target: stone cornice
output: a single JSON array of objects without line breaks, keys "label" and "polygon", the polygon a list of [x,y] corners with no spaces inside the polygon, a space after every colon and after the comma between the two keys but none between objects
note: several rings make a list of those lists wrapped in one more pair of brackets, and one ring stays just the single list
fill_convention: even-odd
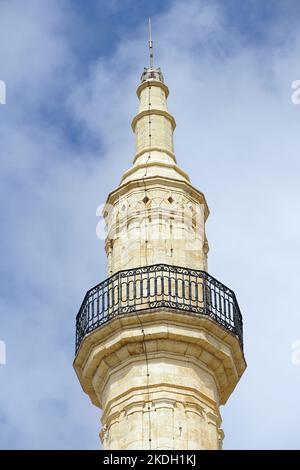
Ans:
[{"label": "stone cornice", "polygon": [[176,164],[176,158],[174,153],[166,149],[160,147],[156,147],[154,146],[152,147],[146,147],[141,150],[141,151],[136,153],[134,158],[133,163],[134,164],[139,157],[146,153],[147,154],[149,154],[151,152],[159,152],[164,153],[170,156],[174,161]]},{"label": "stone cornice", "polygon": [[152,109],[142,111],[137,114],[133,119],[131,125],[133,131],[135,131],[135,126],[136,128],[137,121],[143,117],[151,115],[158,115],[163,116],[171,122],[173,129],[174,130],[176,126],[176,122],[174,117],[167,111],[161,109],[151,108]]},{"label": "stone cornice", "polygon": [[[246,367],[244,356],[237,336],[218,324],[208,317],[203,315],[170,311],[166,308],[157,308],[138,314],[134,313],[117,316],[85,337],[74,361],[74,367],[84,391],[88,393],[93,403],[97,406],[101,406],[94,389],[93,379],[98,368],[104,366],[102,379],[104,384],[106,371],[121,364],[128,358],[140,353],[131,351],[129,345],[156,340],[162,340],[164,344],[159,347],[159,351],[167,351],[188,357],[193,357],[208,368],[214,376],[219,390],[221,404],[225,404],[244,371]],[[126,348],[120,356],[118,352],[124,345]],[[143,326],[144,333],[141,332],[141,321]],[[185,353],[181,350],[184,345]]]},{"label": "stone cornice", "polygon": [[167,98],[169,94],[169,88],[163,82],[153,79],[148,79],[140,84],[138,87],[136,92],[139,99],[142,91],[147,88],[154,86],[159,87],[165,92]]},{"label": "stone cornice", "polygon": [[124,173],[122,177],[121,182],[125,180],[128,177],[137,171],[141,169],[152,167],[160,167],[173,169],[184,178],[189,182],[189,178],[188,174],[174,163],[174,164],[166,162],[162,162],[157,160],[155,161],[149,161],[144,163],[136,164],[126,171]]},{"label": "stone cornice", "polygon": [[[209,214],[209,210],[204,194],[193,186],[191,183],[187,181],[158,176],[146,177],[148,178],[132,180],[122,184],[117,188],[108,194],[106,204],[114,204],[119,197],[124,196],[128,192],[135,188],[139,188],[144,189],[146,184],[147,189],[150,189],[151,187],[160,186],[169,187],[170,190],[175,189],[182,189],[186,191],[190,196],[194,198],[205,206],[205,210],[204,212],[206,221]],[[104,207],[104,212],[106,210]]]}]

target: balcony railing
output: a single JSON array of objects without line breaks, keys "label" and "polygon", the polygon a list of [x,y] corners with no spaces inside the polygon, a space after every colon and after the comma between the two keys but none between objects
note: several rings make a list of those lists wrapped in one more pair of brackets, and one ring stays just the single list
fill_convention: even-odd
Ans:
[{"label": "balcony railing", "polygon": [[86,294],[76,319],[76,354],[81,343],[86,335],[118,315],[126,314],[159,307],[164,307],[207,316],[231,332],[238,336],[241,346],[243,346],[243,337],[242,316],[234,292],[204,271],[195,270],[162,264],[127,270],[118,272],[88,291]]}]

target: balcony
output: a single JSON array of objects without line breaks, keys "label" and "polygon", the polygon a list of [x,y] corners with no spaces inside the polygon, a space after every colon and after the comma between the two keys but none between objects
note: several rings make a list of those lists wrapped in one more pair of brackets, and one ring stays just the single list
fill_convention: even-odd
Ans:
[{"label": "balcony", "polygon": [[133,313],[139,313],[145,310],[160,308],[176,309],[188,314],[204,315],[210,318],[238,337],[242,349],[243,347],[243,324],[240,310],[234,292],[204,271],[195,270],[163,264],[159,264],[118,272],[94,287],[87,292],[76,318],[76,353],[86,335],[117,316]]}]

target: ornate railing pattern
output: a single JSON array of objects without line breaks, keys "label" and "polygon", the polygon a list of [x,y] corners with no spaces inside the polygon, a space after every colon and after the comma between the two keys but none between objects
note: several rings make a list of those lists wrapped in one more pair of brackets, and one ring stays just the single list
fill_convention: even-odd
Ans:
[{"label": "ornate railing pattern", "polygon": [[119,272],[113,275],[87,292],[76,318],[76,353],[85,336],[117,315],[160,307],[165,307],[208,316],[231,332],[237,335],[242,347],[243,343],[242,318],[234,292],[206,272],[162,264],[158,264]]}]

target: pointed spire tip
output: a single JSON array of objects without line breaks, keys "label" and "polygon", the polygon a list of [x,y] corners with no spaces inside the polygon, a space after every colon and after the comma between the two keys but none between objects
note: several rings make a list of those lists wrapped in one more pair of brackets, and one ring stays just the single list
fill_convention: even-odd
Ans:
[{"label": "pointed spire tip", "polygon": [[149,54],[150,64],[150,68],[153,68],[154,60],[153,53],[153,49],[152,32],[152,28],[151,19],[149,16],[149,42],[148,40],[149,48]]}]

